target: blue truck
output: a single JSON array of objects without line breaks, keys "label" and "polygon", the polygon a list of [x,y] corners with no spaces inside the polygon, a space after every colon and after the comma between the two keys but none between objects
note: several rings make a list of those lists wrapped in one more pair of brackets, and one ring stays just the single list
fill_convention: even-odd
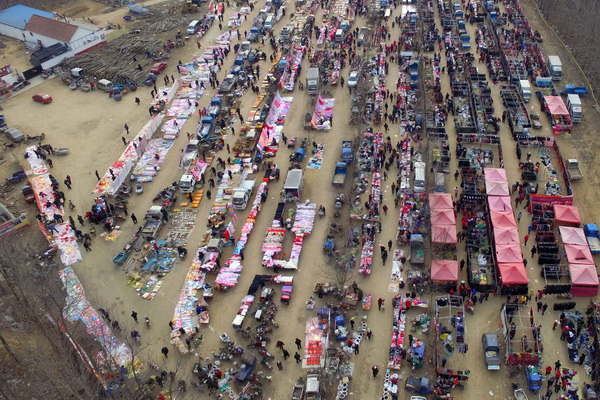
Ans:
[{"label": "blue truck", "polygon": [[333,186],[342,186],[344,183],[346,178],[347,172],[347,164],[344,162],[337,162],[336,165],[332,183]]},{"label": "blue truck", "polygon": [[209,116],[204,116],[198,126],[197,135],[198,139],[206,139],[210,134],[214,125],[214,121],[213,117]]},{"label": "blue truck", "polygon": [[584,227],[584,233],[591,252],[593,254],[600,254],[600,235],[597,224],[586,224]]},{"label": "blue truck", "polygon": [[351,141],[342,141],[341,160],[346,163],[348,164],[352,162],[354,157],[353,146],[353,142]]}]

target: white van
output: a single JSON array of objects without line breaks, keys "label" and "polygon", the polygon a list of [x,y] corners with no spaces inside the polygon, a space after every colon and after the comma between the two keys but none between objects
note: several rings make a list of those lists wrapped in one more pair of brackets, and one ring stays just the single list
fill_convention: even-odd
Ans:
[{"label": "white van", "polygon": [[200,21],[196,20],[193,20],[188,26],[187,30],[187,34],[193,35],[197,33],[200,27]]},{"label": "white van", "polygon": [[100,79],[96,84],[97,88],[100,90],[107,92],[113,89],[113,84],[110,80],[104,79]]},{"label": "white van", "polygon": [[426,164],[423,162],[414,162],[414,174],[413,189],[415,193],[421,193],[425,192],[425,183]]},{"label": "white van", "polygon": [[337,29],[335,35],[335,42],[342,42],[344,38],[344,33],[343,29]]},{"label": "white van", "polygon": [[519,84],[521,93],[523,99],[527,104],[531,98],[532,97],[531,86],[530,82],[527,80],[519,80]]},{"label": "white van", "polygon": [[265,31],[269,31],[273,29],[274,21],[274,15],[272,14],[268,14],[267,18],[265,20],[263,27]]}]

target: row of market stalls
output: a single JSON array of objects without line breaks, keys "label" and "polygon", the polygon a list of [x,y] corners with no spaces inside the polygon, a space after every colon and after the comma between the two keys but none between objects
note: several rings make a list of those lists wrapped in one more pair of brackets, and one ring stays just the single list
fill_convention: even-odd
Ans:
[{"label": "row of market stalls", "polygon": [[[452,259],[456,251],[457,236],[456,227],[456,219],[451,195],[447,193],[435,193],[429,195],[428,199],[430,212],[432,253],[434,258],[431,263],[430,277],[433,282],[445,283],[452,282],[456,283],[458,279],[458,261]],[[442,255],[444,259],[437,259],[438,255]]]},{"label": "row of market stalls", "polygon": [[[523,261],[518,230],[510,199],[510,194],[505,170],[500,168],[484,168],[486,192],[488,197],[488,204],[493,230],[494,245],[500,285],[504,293],[526,293],[529,281]],[[495,207],[500,208],[504,211],[492,210],[492,201]],[[494,198],[501,198],[495,201]]]}]

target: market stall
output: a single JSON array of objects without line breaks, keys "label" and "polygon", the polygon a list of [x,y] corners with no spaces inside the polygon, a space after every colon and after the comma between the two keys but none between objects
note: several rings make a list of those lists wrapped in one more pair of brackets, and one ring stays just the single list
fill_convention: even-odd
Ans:
[{"label": "market stall", "polygon": [[468,349],[466,341],[467,336],[465,315],[463,299],[459,296],[445,296],[436,298],[433,327],[435,327],[435,370],[437,375],[443,378],[457,378],[460,380],[467,380],[470,372],[467,368],[467,353]]},{"label": "market stall", "polygon": [[488,197],[488,203],[490,211],[499,211],[501,212],[512,211],[512,207],[511,200],[510,196],[497,196],[496,195]]},{"label": "market stall", "polygon": [[521,258],[517,261],[498,263],[500,282],[503,294],[526,294],[529,281],[525,267]]},{"label": "market stall", "polygon": [[598,273],[595,264],[569,264],[569,268],[571,279],[571,294],[574,296],[588,296],[593,297],[597,296],[599,283]]},{"label": "market stall", "polygon": [[428,195],[428,201],[430,210],[453,210],[454,208],[451,194],[447,193],[433,193]]},{"label": "market stall", "polygon": [[553,207],[554,207],[555,219],[558,224],[562,226],[574,226],[578,227],[581,223],[581,219],[578,207],[570,205],[566,205],[554,204]]},{"label": "market stall", "polygon": [[564,244],[588,245],[586,238],[585,234],[583,229],[574,227],[559,226],[559,230],[561,239]]},{"label": "market stall", "polygon": [[510,192],[508,186],[505,169],[501,168],[484,168],[486,192],[489,196],[510,196]]},{"label": "market stall", "polygon": [[518,230],[516,227],[497,227],[499,228],[494,227],[494,241],[496,245],[510,244],[514,246],[519,246],[520,240]]},{"label": "market stall", "polygon": [[458,261],[448,260],[432,260],[431,265],[431,280],[435,282],[456,282],[458,279]]},{"label": "market stall", "polygon": [[565,244],[564,247],[568,261],[572,264],[594,264],[594,260],[592,254],[588,245],[574,244]]}]

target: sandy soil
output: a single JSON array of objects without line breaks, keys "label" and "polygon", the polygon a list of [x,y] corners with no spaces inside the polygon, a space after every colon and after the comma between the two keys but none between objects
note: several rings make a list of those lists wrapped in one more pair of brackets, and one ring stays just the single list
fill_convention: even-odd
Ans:
[{"label": "sandy soil", "polygon": [[[177,370],[183,378],[190,373],[192,363],[219,348],[218,334],[226,331],[239,343],[246,344],[246,340],[234,333],[231,324],[241,300],[255,274],[270,273],[260,266],[262,235],[269,226],[277,205],[282,180],[270,186],[272,196],[264,205],[245,252],[245,268],[237,287],[225,293],[217,293],[211,305],[211,324],[202,332],[206,340],[194,355],[181,356],[168,343],[169,325],[190,259],[179,262],[168,276],[158,296],[150,302],[142,299],[126,283],[124,274],[110,260],[130,238],[136,227],[128,220],[122,225],[123,233],[114,243],[95,238],[92,244],[92,252],[84,254],[84,260],[74,266],[93,304],[106,309],[119,321],[126,334],[135,327],[141,332],[142,342],[138,357],[155,361],[168,370]],[[131,94],[118,103],[99,92],[70,91],[59,79],[50,79],[19,93],[3,105],[8,123],[31,135],[45,132],[48,142],[54,146],[71,148],[71,154],[63,158],[55,157],[53,174],[61,180],[68,174],[73,178],[73,189],[66,194],[77,206],[76,212],[81,214],[91,205],[92,191],[96,182],[94,171],[103,172],[113,160],[118,158],[123,148],[121,137],[126,136],[123,126],[126,122],[134,133],[149,119],[146,104],[150,99],[150,88],[141,88],[134,94],[142,99],[142,105],[137,107]],[[294,100],[284,127],[287,136],[305,137],[325,145],[325,162],[320,170],[307,170],[303,197],[333,210],[333,201],[337,191],[329,184],[341,147],[341,140],[352,140],[360,130],[349,124],[350,99],[345,88],[330,88],[336,98],[333,130],[327,133],[303,131],[302,126],[304,114],[311,109],[307,94],[301,90],[292,93]],[[299,270],[292,273],[295,278],[293,298],[290,306],[280,305],[277,319],[281,327],[274,334],[269,350],[275,352],[274,343],[281,338],[291,351],[295,337],[303,338],[305,320],[313,314],[303,307],[316,281],[331,281],[331,268],[322,254],[321,248],[332,216],[317,221],[312,235],[306,239]],[[499,332],[498,314],[503,298],[498,297],[478,306],[475,314],[467,317],[468,366],[472,373],[464,393],[457,393],[457,398],[513,398],[506,369],[493,374],[484,370],[480,340],[481,332]],[[597,176],[594,155],[598,149],[593,136],[600,117],[584,99],[585,118],[570,138],[558,137],[564,158],[576,157],[583,165],[585,180],[574,185],[575,199],[585,221],[592,221],[597,209],[595,203]],[[355,399],[377,399],[382,393],[382,374],[374,381],[369,371],[372,365],[386,366],[391,327],[391,309],[379,312],[375,308],[366,314],[375,338],[363,343],[361,354],[352,358],[356,365],[351,390]],[[141,218],[156,192],[179,178],[181,171],[177,169],[178,155],[187,140],[183,134],[176,142],[156,180],[145,185],[145,194],[131,197],[129,209]],[[353,276],[361,288],[375,298],[384,297],[390,307],[391,297],[387,290],[390,270],[376,257],[371,277]],[[272,371],[273,380],[264,390],[274,399],[289,398],[293,382],[304,373],[293,360],[287,360],[283,371]],[[536,316],[543,327],[545,365],[560,358],[565,365],[566,347],[558,341],[558,333],[551,331],[552,322],[559,316],[552,311],[544,316]],[[542,31],[546,53],[560,54],[566,67],[564,82],[578,81],[575,71],[527,1],[526,9],[534,26]],[[519,179],[513,141],[507,126],[503,126],[501,134],[508,177],[511,182]],[[89,6],[71,8],[72,16],[121,20],[122,10],[95,16],[101,9],[84,2]],[[204,199],[198,211],[197,226],[192,233],[188,248],[193,251],[202,231],[210,204]],[[167,73],[176,75],[176,59],[189,60],[197,50],[192,43],[172,54]],[[383,243],[395,238],[397,223],[396,211],[383,221],[383,231],[377,238]],[[137,327],[129,315],[132,310],[149,315],[153,326],[149,329]],[[39,90],[52,94],[54,101],[49,106],[32,103],[30,96]],[[537,265],[529,259],[529,273],[532,289],[542,288]],[[288,164],[288,149],[282,148],[274,161],[285,171]],[[247,93],[242,103],[242,114],[247,115],[255,96]],[[384,203],[393,204],[389,186],[394,179],[388,179],[384,189]],[[216,24],[202,40],[209,44],[219,33]],[[497,86],[493,90],[498,116],[503,112]],[[195,116],[185,126],[182,132],[193,132],[197,121]],[[169,359],[160,358],[160,350],[165,344],[171,348]],[[392,125],[391,134],[394,143],[401,136],[398,127]],[[202,97],[201,106],[206,106],[214,92],[210,91]],[[7,59],[19,61],[19,52],[6,52]],[[442,80],[443,92],[449,92],[449,80],[446,74]],[[522,237],[527,229],[528,221],[525,217],[519,227]],[[417,372],[432,376],[432,368],[429,364]],[[389,82],[395,82],[396,66],[391,66]],[[538,134],[551,135],[548,123],[544,119],[544,130]],[[404,366],[400,372],[404,378],[413,372]],[[228,70],[234,59],[230,55],[223,70]],[[437,293],[423,293],[425,299],[432,300]],[[252,17],[241,28],[249,30]],[[535,98],[529,106],[539,110]],[[454,150],[455,135],[451,134],[450,142]],[[464,246],[459,246],[459,258],[464,254]],[[523,387],[524,379],[520,376],[515,378]],[[226,142],[233,144],[235,137],[227,137]],[[529,248],[523,248],[524,256],[529,257]],[[23,146],[13,152],[20,157]],[[229,247],[224,254],[225,259],[232,253]],[[456,169],[456,160],[452,159],[451,170]],[[281,20],[276,26],[277,31],[285,23]],[[354,26],[364,25],[359,17]],[[448,182],[448,191],[452,190],[453,182]],[[208,398],[196,393],[193,398]],[[579,304],[584,305],[588,299],[580,299]],[[427,349],[428,360],[434,352]],[[484,65],[478,65],[481,71],[487,71]],[[267,71],[267,65],[262,65],[261,72]],[[246,212],[237,216],[244,220]],[[227,158],[226,151],[218,155]],[[347,77],[347,68],[341,75]],[[321,14],[318,10],[317,24]]]}]

